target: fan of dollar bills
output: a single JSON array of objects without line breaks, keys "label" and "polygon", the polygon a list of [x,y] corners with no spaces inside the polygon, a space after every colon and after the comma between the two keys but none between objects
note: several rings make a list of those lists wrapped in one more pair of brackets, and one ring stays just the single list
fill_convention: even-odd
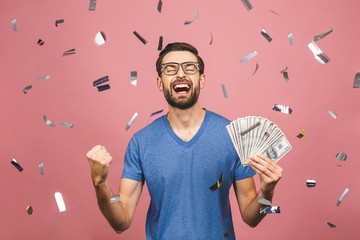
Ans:
[{"label": "fan of dollar bills", "polygon": [[249,161],[251,157],[260,154],[266,155],[267,157],[276,162],[282,158],[286,153],[290,151],[292,147],[281,130],[273,123],[266,118],[253,116],[249,116],[244,118],[240,118],[230,123],[227,127],[230,136],[236,150],[243,165],[249,165]]}]

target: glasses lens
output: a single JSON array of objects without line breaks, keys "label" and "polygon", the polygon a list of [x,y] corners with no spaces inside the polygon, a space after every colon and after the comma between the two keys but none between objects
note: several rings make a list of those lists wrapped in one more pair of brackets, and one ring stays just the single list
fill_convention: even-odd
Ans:
[{"label": "glasses lens", "polygon": [[196,63],[184,63],[183,66],[183,70],[184,70],[186,74],[193,74],[197,73],[198,69],[198,67]]},{"label": "glasses lens", "polygon": [[179,66],[176,64],[168,63],[170,64],[165,64],[164,67],[164,73],[167,75],[173,75],[177,73],[178,69]]}]

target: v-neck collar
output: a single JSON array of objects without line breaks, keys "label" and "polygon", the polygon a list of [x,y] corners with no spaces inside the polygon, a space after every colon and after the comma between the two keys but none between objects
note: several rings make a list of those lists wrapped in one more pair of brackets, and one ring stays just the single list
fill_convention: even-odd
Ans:
[{"label": "v-neck collar", "polygon": [[203,121],[199,129],[190,141],[186,142],[176,135],[171,126],[167,118],[168,113],[162,117],[163,123],[168,132],[173,139],[179,144],[185,147],[189,147],[193,145],[200,137],[204,131],[209,120],[210,116],[209,112],[205,109],[205,116]]}]

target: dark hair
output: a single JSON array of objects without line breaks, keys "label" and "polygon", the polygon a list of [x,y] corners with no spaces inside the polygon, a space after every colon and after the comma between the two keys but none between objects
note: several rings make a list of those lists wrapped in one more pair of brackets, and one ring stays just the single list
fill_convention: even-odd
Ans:
[{"label": "dark hair", "polygon": [[175,51],[188,51],[194,54],[197,58],[199,65],[199,73],[202,74],[204,73],[204,67],[205,69],[204,63],[202,59],[198,54],[198,50],[193,46],[187,43],[181,42],[174,42],[176,43],[171,43],[166,46],[159,54],[159,56],[156,62],[156,69],[158,73],[158,76],[161,76],[162,65],[162,61],[165,55],[170,52]]}]

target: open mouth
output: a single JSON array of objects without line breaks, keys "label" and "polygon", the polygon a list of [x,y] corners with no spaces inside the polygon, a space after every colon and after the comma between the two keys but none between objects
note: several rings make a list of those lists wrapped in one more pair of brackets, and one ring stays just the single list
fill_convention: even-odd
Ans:
[{"label": "open mouth", "polygon": [[176,83],[175,85],[174,83],[173,90],[176,92],[174,93],[181,94],[188,94],[190,92],[191,88],[190,84],[186,83]]}]

